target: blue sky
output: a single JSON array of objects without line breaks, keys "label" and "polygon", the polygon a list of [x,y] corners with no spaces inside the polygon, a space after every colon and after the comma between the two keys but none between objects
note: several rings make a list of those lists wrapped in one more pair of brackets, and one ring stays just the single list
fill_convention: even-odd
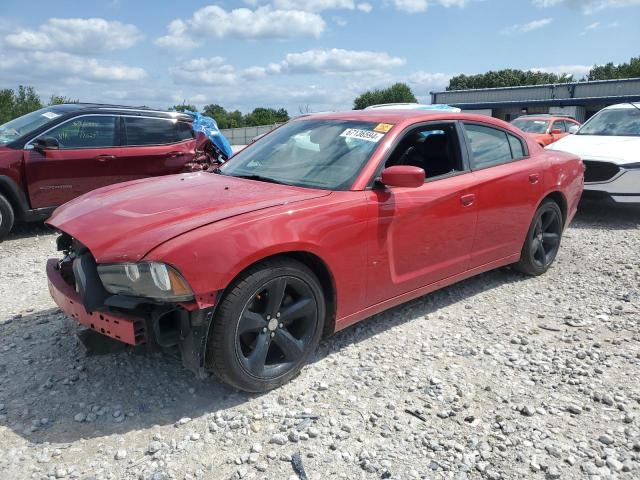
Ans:
[{"label": "blue sky", "polygon": [[248,111],[257,106],[286,107],[292,115],[305,108],[315,111],[351,108],[353,99],[361,92],[398,81],[408,82],[420,100],[428,103],[429,91],[443,89],[452,75],[506,68],[536,69],[582,76],[595,63],[628,61],[630,57],[640,55],[640,0],[245,0],[164,2],[159,0],[45,1],[3,0],[0,15],[0,88],[34,85],[44,99],[55,93],[86,101],[165,107],[184,101],[198,105],[217,102],[227,108]]}]

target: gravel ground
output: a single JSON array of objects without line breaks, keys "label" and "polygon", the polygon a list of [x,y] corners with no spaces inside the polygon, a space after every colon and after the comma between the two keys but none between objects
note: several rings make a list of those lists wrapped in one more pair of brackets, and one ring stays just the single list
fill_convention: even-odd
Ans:
[{"label": "gravel ground", "polygon": [[530,279],[505,269],[481,275],[381,314],[323,341],[313,361],[288,385],[264,395],[239,394],[214,379],[196,380],[172,355],[138,355],[128,351],[88,357],[75,335],[80,329],[56,309],[47,292],[43,262],[54,253],[54,237],[42,226],[21,227],[0,246],[0,478],[149,479],[306,478],[295,470],[301,463],[309,478],[392,479],[640,478],[640,210],[584,205],[572,227],[567,231],[558,261],[545,276]]}]

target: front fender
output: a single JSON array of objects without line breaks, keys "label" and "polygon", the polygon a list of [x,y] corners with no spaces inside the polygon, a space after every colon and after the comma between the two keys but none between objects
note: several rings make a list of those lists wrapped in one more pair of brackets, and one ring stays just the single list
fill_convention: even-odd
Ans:
[{"label": "front fender", "polygon": [[362,240],[366,236],[367,214],[363,192],[340,192],[344,195],[332,195],[332,202],[327,202],[328,197],[251,213],[220,221],[186,233],[157,247],[147,254],[146,260],[165,262],[175,266],[182,274],[193,289],[200,308],[214,302],[220,291],[225,289],[237,275],[251,265],[273,255],[295,252],[309,253],[317,257],[326,265],[334,280],[337,294],[349,300],[338,304],[338,310],[351,311],[363,307],[366,280],[366,253]]}]

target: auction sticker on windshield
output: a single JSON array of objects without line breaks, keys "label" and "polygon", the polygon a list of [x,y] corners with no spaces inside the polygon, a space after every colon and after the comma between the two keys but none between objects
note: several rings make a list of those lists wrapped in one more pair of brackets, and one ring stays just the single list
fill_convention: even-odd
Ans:
[{"label": "auction sticker on windshield", "polygon": [[347,128],[340,136],[342,137],[359,139],[376,143],[385,136],[383,135],[385,134],[372,131],[352,128]]}]

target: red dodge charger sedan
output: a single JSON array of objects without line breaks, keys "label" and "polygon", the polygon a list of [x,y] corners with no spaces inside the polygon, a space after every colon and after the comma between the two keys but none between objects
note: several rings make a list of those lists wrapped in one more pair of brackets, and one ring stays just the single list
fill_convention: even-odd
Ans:
[{"label": "red dodge charger sedan", "polygon": [[234,387],[249,391],[266,391],[287,382],[300,370],[322,337],[383,310],[471,276],[509,264],[530,276],[545,273],[556,257],[563,231],[573,218],[583,187],[583,164],[577,156],[544,150],[509,124],[487,117],[466,114],[409,110],[373,110],[311,115],[292,120],[241,151],[218,170],[139,180],[98,189],[58,208],[47,222],[61,232],[57,242],[63,258],[48,261],[49,290],[59,307],[81,324],[127,344],[180,348],[184,365],[197,373],[212,371]]}]

